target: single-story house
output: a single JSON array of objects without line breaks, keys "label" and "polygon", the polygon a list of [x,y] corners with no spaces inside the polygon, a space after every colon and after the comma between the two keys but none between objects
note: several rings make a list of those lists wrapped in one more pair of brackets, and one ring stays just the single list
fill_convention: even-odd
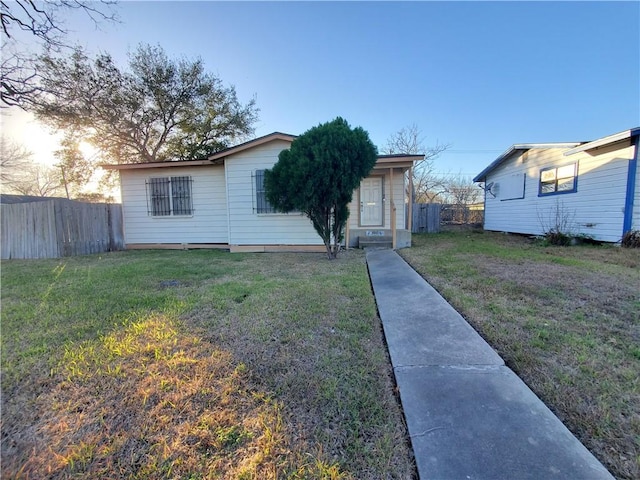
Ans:
[{"label": "single-story house", "polygon": [[[126,248],[229,248],[232,252],[281,251],[289,250],[324,251],[324,244],[307,217],[299,213],[282,214],[274,211],[266,200],[264,186],[264,172],[275,164],[281,151],[289,148],[296,136],[275,132],[216,153],[202,160],[110,165],[103,165],[104,169],[119,170]],[[353,248],[368,239],[383,237],[388,238],[394,249],[411,245],[410,214],[405,216],[405,194],[414,162],[423,159],[424,155],[381,155],[369,176],[363,179],[350,204],[350,215],[345,234],[345,244]]]},{"label": "single-story house", "polygon": [[540,235],[554,228],[559,228],[566,233],[577,235],[586,235],[596,240],[608,242],[618,242],[627,231],[640,229],[640,170],[638,166],[640,143],[640,126],[589,142],[514,144],[474,178],[474,182],[481,182],[485,192],[484,230]]}]

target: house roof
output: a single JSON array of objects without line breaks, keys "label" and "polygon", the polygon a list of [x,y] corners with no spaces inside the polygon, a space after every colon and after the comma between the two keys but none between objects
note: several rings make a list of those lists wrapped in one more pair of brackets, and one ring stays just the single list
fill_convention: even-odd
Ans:
[{"label": "house roof", "polygon": [[211,161],[207,159],[203,160],[175,161],[154,162],[123,164],[101,164],[100,167],[109,170],[127,170],[142,169],[157,168],[182,167],[208,165],[212,165]]},{"label": "house roof", "polygon": [[585,151],[587,151],[610,145],[617,142],[623,141],[632,137],[640,135],[640,127],[637,127],[630,129],[589,142],[582,144],[563,153],[566,156]]},{"label": "house roof", "polygon": [[279,132],[273,132],[273,133],[248,141],[233,147],[228,148],[219,152],[217,152],[208,157],[208,160],[212,161],[218,159],[234,154],[276,140],[282,140],[292,142],[297,136]]},{"label": "house roof", "polygon": [[580,142],[574,142],[570,143],[532,143],[514,144],[490,164],[472,180],[475,182],[479,182],[483,181],[489,173],[497,168],[505,162],[506,162],[511,155],[517,152],[522,152],[534,149],[563,148],[572,148],[580,144]]},{"label": "house roof", "polygon": [[504,163],[511,155],[517,151],[525,151],[531,149],[558,148],[565,148],[569,149],[562,154],[566,156],[581,152],[595,149],[628,139],[636,136],[640,136],[640,126],[588,142],[550,143],[514,144],[481,172],[473,179],[474,183],[483,181],[489,173]]},{"label": "house roof", "polygon": [[413,166],[416,161],[424,160],[424,155],[406,154],[394,154],[392,155],[378,155],[374,170],[390,168],[408,168]]},{"label": "house roof", "polygon": [[104,164],[100,165],[102,168],[110,170],[126,170],[156,168],[179,167],[210,165],[220,163],[226,157],[263,144],[276,140],[293,141],[297,136],[279,132],[272,133],[217,152],[204,159],[181,161],[170,161],[126,164]]},{"label": "house roof", "polygon": [[[99,165],[103,168],[109,170],[127,170],[157,168],[180,167],[199,166],[217,164],[221,164],[226,157],[276,140],[282,140],[290,142],[294,141],[297,136],[280,132],[274,132],[269,134],[217,152],[205,159],[182,161],[171,161],[127,164],[107,164]],[[425,155],[417,155],[395,154],[393,155],[379,155],[375,169],[395,167],[398,168],[407,168],[413,165],[414,162],[423,159]]]}]

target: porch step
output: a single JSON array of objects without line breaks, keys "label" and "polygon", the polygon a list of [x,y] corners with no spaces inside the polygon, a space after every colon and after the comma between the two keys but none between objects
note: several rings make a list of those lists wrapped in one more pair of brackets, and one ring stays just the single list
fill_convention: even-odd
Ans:
[{"label": "porch step", "polygon": [[393,245],[393,241],[391,236],[358,236],[358,245],[360,249],[369,248],[384,248],[391,249]]}]

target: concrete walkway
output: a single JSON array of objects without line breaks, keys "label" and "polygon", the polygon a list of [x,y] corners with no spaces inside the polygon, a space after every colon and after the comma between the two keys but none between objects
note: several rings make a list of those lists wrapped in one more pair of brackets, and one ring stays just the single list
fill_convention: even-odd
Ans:
[{"label": "concrete walkway", "polygon": [[507,367],[499,356],[445,300],[393,250],[370,250],[366,255],[370,275],[414,451],[420,479],[453,480],[464,479],[536,479],[614,479],[610,474],[526,385]]}]

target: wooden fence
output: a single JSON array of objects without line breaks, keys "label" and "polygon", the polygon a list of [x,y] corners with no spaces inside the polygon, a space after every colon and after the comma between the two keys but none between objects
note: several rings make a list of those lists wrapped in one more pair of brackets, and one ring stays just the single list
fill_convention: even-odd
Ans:
[{"label": "wooden fence", "polygon": [[121,204],[102,204],[86,203],[63,199],[55,199],[41,202],[6,204],[1,205],[1,259],[50,258],[90,254],[124,249],[123,222]]},{"label": "wooden fence", "polygon": [[475,224],[482,224],[484,216],[484,208],[477,208],[477,205],[458,205],[446,204],[442,206],[441,215],[441,222],[444,224],[457,224],[459,225],[464,224],[468,225]]},{"label": "wooden fence", "polygon": [[412,233],[436,233],[440,231],[441,204],[431,203],[433,204],[413,204],[412,209]]}]

